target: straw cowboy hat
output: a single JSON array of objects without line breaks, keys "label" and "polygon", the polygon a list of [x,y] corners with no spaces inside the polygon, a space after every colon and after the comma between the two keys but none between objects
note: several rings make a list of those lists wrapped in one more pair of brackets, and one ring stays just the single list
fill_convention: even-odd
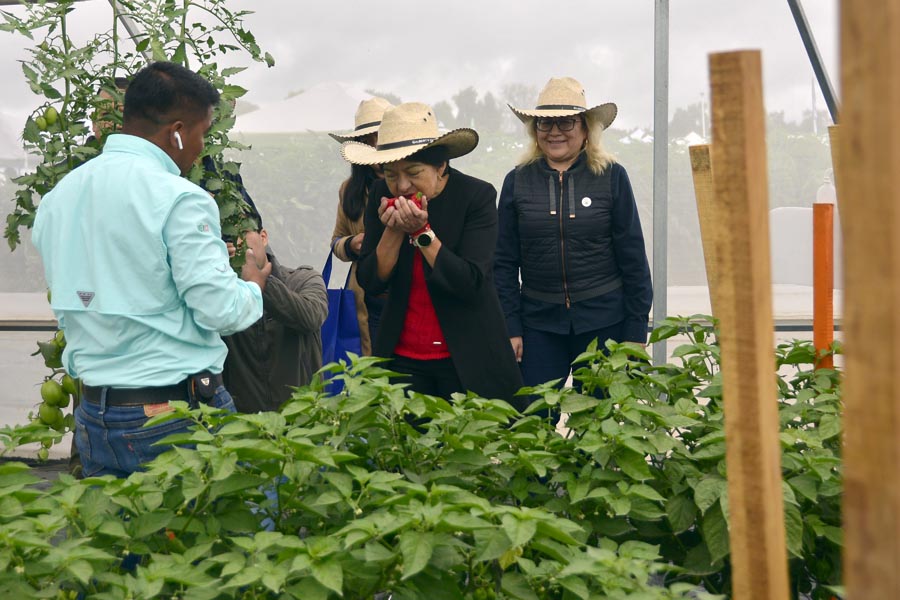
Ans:
[{"label": "straw cowboy hat", "polygon": [[421,150],[436,146],[445,146],[448,152],[448,159],[460,157],[472,151],[478,144],[478,134],[472,129],[466,128],[456,129],[441,135],[432,108],[422,103],[404,103],[385,111],[378,133],[378,143],[375,148],[362,143],[350,141],[343,144],[341,150],[343,157],[350,163],[362,165],[383,164],[402,160]]},{"label": "straw cowboy hat", "polygon": [[332,138],[341,143],[352,140],[358,139],[369,134],[377,132],[382,119],[382,116],[386,109],[394,107],[389,101],[380,97],[371,97],[373,98],[361,101],[355,114],[355,126],[353,132],[343,133],[328,133]]},{"label": "straw cowboy hat", "polygon": [[580,83],[570,76],[562,78],[551,78],[539,94],[536,107],[532,110],[516,108],[508,105],[515,115],[525,123],[536,117],[560,117],[580,114],[594,115],[606,130],[617,116],[617,106],[613,103],[606,103],[588,109],[584,91]]}]

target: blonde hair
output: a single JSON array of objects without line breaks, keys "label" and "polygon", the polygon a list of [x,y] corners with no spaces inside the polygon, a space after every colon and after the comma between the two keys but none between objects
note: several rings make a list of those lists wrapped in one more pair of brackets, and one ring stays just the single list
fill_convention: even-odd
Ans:
[{"label": "blonde hair", "polygon": [[[587,130],[585,151],[589,169],[596,175],[602,174],[608,166],[617,162],[616,157],[606,150],[602,142],[603,127],[599,120],[599,114],[580,113],[583,125]],[[526,165],[545,157],[537,143],[535,118],[529,118],[525,123],[525,128],[530,141],[526,150],[519,164]]]}]

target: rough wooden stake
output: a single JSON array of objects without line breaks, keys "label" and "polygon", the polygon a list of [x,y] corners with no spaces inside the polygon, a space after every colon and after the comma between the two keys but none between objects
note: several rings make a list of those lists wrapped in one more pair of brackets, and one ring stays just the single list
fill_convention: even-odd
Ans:
[{"label": "rough wooden stake", "polygon": [[716,308],[719,312],[729,500],[733,599],[738,600],[786,600],[788,596],[787,556],[782,495],[779,431],[775,374],[769,232],[768,184],[760,54],[757,50],[711,54],[710,63],[714,178],[716,231],[723,232],[717,274]]},{"label": "rough wooden stake", "polygon": [[717,287],[717,270],[719,263],[719,252],[718,248],[724,242],[722,234],[725,232],[715,227],[716,219],[713,213],[715,209],[713,182],[713,173],[709,145],[697,145],[689,148],[697,208],[700,226],[701,238],[706,270],[712,316],[718,316],[717,303],[713,295],[714,291]]},{"label": "rough wooden stake", "polygon": [[[841,130],[839,125],[833,125],[828,127],[831,154],[832,158],[833,177],[836,194],[836,207],[839,214],[843,214],[845,208],[843,198],[845,194],[843,193],[840,172],[840,132]],[[842,218],[840,219],[842,239],[845,235]]]},{"label": "rough wooden stake", "polygon": [[838,195],[844,239],[844,300],[845,379],[843,383],[845,452],[843,523],[845,536],[844,577],[848,600],[880,600],[900,598],[900,387],[897,379],[900,372],[900,172],[900,0],[842,0],[841,5],[841,85],[843,96],[837,166]]}]

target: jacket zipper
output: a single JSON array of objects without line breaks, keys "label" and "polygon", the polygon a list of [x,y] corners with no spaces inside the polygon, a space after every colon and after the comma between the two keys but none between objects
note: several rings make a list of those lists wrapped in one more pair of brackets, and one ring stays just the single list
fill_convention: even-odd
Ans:
[{"label": "jacket zipper", "polygon": [[566,264],[565,241],[563,219],[563,180],[564,176],[563,172],[559,172],[559,208],[558,212],[559,216],[560,236],[561,257],[564,295],[566,308],[570,309],[570,299],[567,284]]}]

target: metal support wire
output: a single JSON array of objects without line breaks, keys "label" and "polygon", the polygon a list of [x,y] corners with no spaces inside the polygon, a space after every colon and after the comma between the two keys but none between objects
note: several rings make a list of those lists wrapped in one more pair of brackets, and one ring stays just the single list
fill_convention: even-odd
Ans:
[{"label": "metal support wire", "polygon": [[797,26],[799,33],[808,55],[813,70],[829,111],[833,123],[838,124],[839,106],[834,90],[827,72],[822,62],[821,56],[807,20],[805,13],[799,0],[787,0],[789,6]]},{"label": "metal support wire", "polygon": [[[108,0],[116,16],[132,40],[136,45],[139,41],[138,36],[143,34],[130,17],[122,12],[122,8],[117,0]],[[152,62],[152,56],[145,48],[141,53],[148,63]]]},{"label": "metal support wire", "polygon": [[[653,185],[653,287],[654,291],[653,306],[653,327],[658,326],[667,316],[667,250],[668,244],[667,225],[668,203],[667,191],[668,185],[668,123],[669,69],[669,0],[655,0],[654,73]],[[665,364],[667,357],[666,342],[664,341],[653,345],[653,362],[658,365]]]}]

